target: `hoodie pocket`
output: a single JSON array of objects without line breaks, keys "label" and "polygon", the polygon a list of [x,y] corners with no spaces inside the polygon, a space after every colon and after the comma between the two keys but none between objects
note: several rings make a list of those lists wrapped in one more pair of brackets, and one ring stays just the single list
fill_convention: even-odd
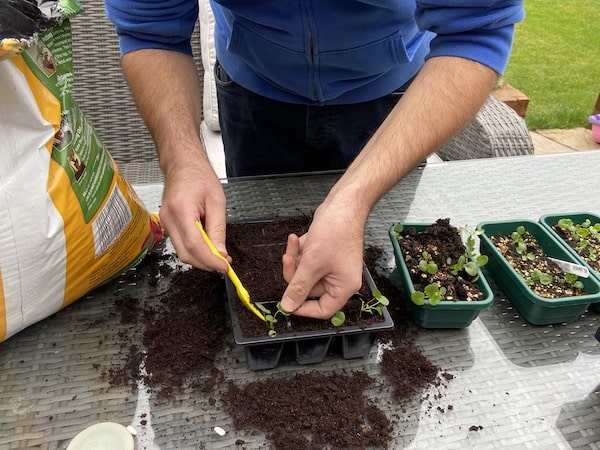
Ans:
[{"label": "hoodie pocket", "polygon": [[309,88],[310,66],[304,49],[293,50],[275,41],[257,33],[238,21],[234,21],[231,38],[227,49],[244,61],[254,72],[279,89],[298,95],[310,98],[311,94]]}]

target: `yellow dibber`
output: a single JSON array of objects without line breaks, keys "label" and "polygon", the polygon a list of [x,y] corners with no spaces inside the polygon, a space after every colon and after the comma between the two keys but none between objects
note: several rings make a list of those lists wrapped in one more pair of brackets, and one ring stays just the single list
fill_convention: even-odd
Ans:
[{"label": "yellow dibber", "polygon": [[200,221],[196,221],[196,225],[200,232],[204,240],[213,254],[221,259],[227,264],[228,270],[227,275],[235,287],[238,296],[244,305],[253,313],[262,320],[266,322],[264,315],[258,310],[250,300],[250,296],[247,290],[243,286],[237,275],[227,260],[216,248],[205,231]]}]

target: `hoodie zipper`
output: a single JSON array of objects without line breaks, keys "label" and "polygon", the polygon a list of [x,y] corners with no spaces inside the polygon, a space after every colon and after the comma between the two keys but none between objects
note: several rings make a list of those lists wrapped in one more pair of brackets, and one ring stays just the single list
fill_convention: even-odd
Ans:
[{"label": "hoodie zipper", "polygon": [[311,91],[312,97],[314,101],[319,101],[315,74],[316,72],[316,60],[313,30],[313,25],[309,9],[308,1],[305,1],[305,10],[307,27],[308,41],[308,47],[311,66]]}]

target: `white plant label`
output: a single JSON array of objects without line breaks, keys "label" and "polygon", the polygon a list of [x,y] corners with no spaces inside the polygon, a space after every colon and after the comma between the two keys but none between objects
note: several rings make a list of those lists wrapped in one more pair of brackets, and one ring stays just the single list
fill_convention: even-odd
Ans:
[{"label": "white plant label", "polygon": [[557,259],[553,258],[548,258],[556,264],[565,272],[574,274],[584,278],[589,278],[589,272],[587,268],[581,265],[562,260]]}]

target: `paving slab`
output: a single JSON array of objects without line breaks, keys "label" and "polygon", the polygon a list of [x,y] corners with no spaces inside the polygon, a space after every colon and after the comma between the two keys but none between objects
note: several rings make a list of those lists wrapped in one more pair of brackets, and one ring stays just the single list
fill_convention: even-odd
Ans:
[{"label": "paving slab", "polygon": [[547,154],[552,154],[568,153],[576,151],[571,147],[567,146],[547,137],[536,131],[531,131],[531,136],[533,143],[534,148],[534,152],[536,155]]},{"label": "paving slab", "polygon": [[593,140],[591,130],[583,127],[579,127],[571,129],[559,129],[537,130],[532,133],[532,137],[536,154],[539,153],[562,153],[572,151],[585,151],[600,150],[600,143],[597,143]]}]

